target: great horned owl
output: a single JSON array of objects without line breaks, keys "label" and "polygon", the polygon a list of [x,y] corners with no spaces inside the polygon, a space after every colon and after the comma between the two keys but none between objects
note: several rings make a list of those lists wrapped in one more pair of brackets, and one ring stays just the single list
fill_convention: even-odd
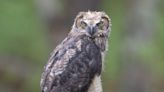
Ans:
[{"label": "great horned owl", "polygon": [[44,69],[44,72],[42,73],[41,82],[41,88],[42,92],[102,92],[101,79],[100,80],[102,68],[103,54],[105,53],[108,39],[110,31],[111,31],[111,21],[107,15],[103,12],[87,11],[89,12],[80,12],[75,19],[74,23],[70,32],[66,38],[62,41],[51,54],[51,56],[47,64]]}]

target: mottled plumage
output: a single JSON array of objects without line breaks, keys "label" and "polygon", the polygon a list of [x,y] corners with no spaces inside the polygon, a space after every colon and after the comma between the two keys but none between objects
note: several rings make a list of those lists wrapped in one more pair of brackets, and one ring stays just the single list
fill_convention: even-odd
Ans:
[{"label": "mottled plumage", "polygon": [[109,33],[110,31],[110,20],[107,15],[103,12],[92,12],[88,11],[90,12],[80,12],[77,16],[73,25],[72,29],[68,35],[56,48],[51,54],[51,56],[47,64],[44,69],[44,71],[41,78],[41,88],[42,92],[102,92],[101,83],[101,79],[100,79],[102,68],[102,61],[103,57],[102,55],[105,51]]}]

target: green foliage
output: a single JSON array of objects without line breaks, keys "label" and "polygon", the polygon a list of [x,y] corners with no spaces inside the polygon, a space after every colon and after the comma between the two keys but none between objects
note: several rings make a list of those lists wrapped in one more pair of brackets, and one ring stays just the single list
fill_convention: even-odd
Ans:
[{"label": "green foliage", "polygon": [[106,62],[107,66],[105,67],[108,67],[104,70],[106,70],[106,74],[107,76],[115,79],[116,78],[117,78],[118,73],[120,65],[120,64],[119,60],[120,61],[118,57],[122,57],[120,55],[120,50],[121,50],[120,46],[122,43],[122,41],[120,40],[122,36],[121,36],[123,33],[123,29],[122,31],[124,24],[123,26],[124,16],[123,18],[124,14],[123,10],[124,8],[123,4],[120,0],[119,2],[117,1],[114,2],[109,0],[105,0],[107,1],[104,1],[103,7],[105,11],[106,12],[107,12],[110,17],[112,21],[112,27],[111,36],[109,40],[109,50],[106,57]]},{"label": "green foliage", "polygon": [[[39,84],[41,72],[41,67],[42,62],[47,60],[48,47],[47,44],[46,33],[40,28],[42,28],[39,20],[33,5],[33,0],[4,0],[0,1],[0,55],[5,56],[11,55],[13,57],[20,57],[24,59],[20,62],[24,62],[34,65],[27,68],[31,68],[35,69],[29,74],[31,75],[27,76],[29,78],[23,77],[22,80],[23,80],[21,85],[23,92],[39,92]],[[6,72],[4,75],[4,79],[0,79],[0,80],[4,80],[3,84],[10,85],[13,80],[14,85],[16,85],[16,79],[19,79],[18,75],[11,73],[6,70]],[[10,60],[10,62],[12,62],[12,58],[8,60]],[[37,71],[39,68],[40,72]],[[6,61],[1,62],[2,63]],[[21,89],[20,92],[22,92]],[[4,81],[7,80],[9,81]]]},{"label": "green foliage", "polygon": [[0,38],[0,53],[13,54],[21,56],[26,57],[35,61],[39,61],[44,59],[42,58],[46,55],[42,53],[44,53],[47,52],[46,47],[45,32],[42,32],[44,31],[40,29],[41,27],[39,24],[39,22],[37,16],[39,16],[34,13],[34,9],[30,6],[32,6],[32,1],[31,3],[27,3],[23,1],[16,1],[12,2],[7,1],[3,1],[2,3],[1,1],[0,10],[1,14],[0,15]]}]

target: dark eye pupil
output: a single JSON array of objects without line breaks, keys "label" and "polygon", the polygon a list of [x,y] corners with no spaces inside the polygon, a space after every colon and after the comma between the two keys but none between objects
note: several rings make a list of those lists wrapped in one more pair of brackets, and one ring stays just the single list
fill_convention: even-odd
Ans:
[{"label": "dark eye pupil", "polygon": [[103,29],[104,25],[103,21],[100,21],[97,25],[99,29]]},{"label": "dark eye pupil", "polygon": [[84,22],[82,21],[81,21],[81,27],[84,28],[88,25]]}]

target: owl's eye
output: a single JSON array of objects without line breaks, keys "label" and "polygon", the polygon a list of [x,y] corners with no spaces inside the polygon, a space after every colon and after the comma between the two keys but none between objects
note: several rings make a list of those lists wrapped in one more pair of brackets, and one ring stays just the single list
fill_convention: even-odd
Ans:
[{"label": "owl's eye", "polygon": [[103,21],[99,21],[101,22],[97,23],[97,27],[101,30],[105,29],[104,28],[104,22]]},{"label": "owl's eye", "polygon": [[81,28],[85,29],[87,25],[84,21],[81,21],[81,25],[80,23],[81,27]]}]

